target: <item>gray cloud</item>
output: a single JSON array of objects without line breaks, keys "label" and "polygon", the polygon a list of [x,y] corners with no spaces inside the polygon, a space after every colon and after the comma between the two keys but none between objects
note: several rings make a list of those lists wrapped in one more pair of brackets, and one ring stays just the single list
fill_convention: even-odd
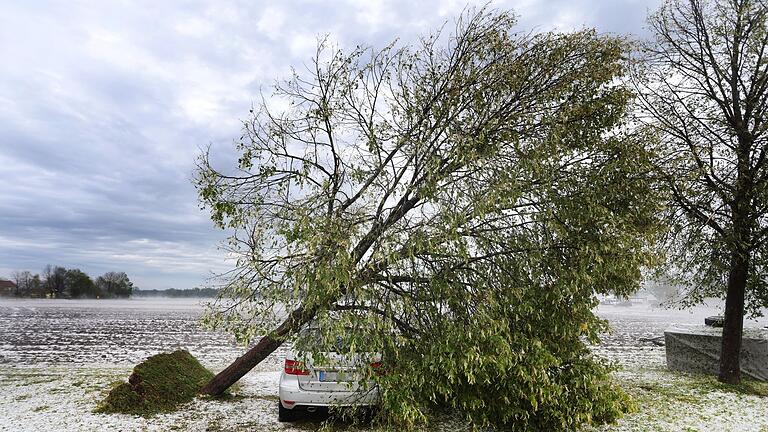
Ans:
[{"label": "gray cloud", "polygon": [[[190,181],[197,152],[209,144],[225,156],[243,118],[261,90],[311,58],[318,35],[328,34],[343,47],[360,43],[379,46],[397,37],[406,42],[456,16],[466,5],[460,1],[334,1],[257,2],[232,0],[169,2],[63,2],[49,1],[5,2],[0,20],[0,182],[0,277],[18,268],[38,271],[48,263],[80,268],[94,276],[109,270],[125,270],[141,288],[191,287],[201,284],[210,273],[226,270],[228,265],[217,246],[226,234],[214,229],[197,205],[196,195]],[[513,9],[521,15],[520,28],[541,30],[595,27],[604,32],[641,34],[646,10],[657,7],[658,0],[611,1],[595,0],[525,0],[493,2],[493,6]]]}]

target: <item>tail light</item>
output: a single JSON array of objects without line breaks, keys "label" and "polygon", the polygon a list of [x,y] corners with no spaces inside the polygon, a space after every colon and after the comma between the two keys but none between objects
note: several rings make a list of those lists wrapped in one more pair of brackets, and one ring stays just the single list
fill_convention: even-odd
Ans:
[{"label": "tail light", "polygon": [[293,375],[305,375],[303,376],[310,375],[309,370],[305,367],[304,363],[296,360],[286,359],[284,365],[284,370],[286,374]]},{"label": "tail light", "polygon": [[370,364],[371,367],[377,375],[384,375],[384,371],[382,367],[382,363],[379,361]]}]

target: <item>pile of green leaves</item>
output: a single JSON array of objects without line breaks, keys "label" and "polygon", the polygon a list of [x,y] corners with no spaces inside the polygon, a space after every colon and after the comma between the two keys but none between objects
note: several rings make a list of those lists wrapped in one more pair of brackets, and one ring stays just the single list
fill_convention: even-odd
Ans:
[{"label": "pile of green leaves", "polygon": [[178,405],[191,401],[198,393],[201,387],[211,379],[214,375],[199,363],[197,359],[185,350],[178,350],[173,352],[154,355],[136,366],[129,378],[128,382],[119,384],[111,390],[105,399],[97,407],[96,412],[103,413],[121,413],[148,416],[163,412],[173,411]]}]

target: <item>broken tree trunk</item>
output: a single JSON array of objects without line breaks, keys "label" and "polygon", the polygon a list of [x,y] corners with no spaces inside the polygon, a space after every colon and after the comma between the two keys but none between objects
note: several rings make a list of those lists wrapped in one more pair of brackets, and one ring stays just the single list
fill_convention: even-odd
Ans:
[{"label": "broken tree trunk", "polygon": [[257,344],[237,359],[229,366],[218,374],[200,390],[200,393],[215,396],[221,395],[224,391],[236,382],[278,348],[283,343],[285,336],[299,329],[314,317],[316,309],[306,309],[302,306],[293,311],[274,332],[261,338]]}]

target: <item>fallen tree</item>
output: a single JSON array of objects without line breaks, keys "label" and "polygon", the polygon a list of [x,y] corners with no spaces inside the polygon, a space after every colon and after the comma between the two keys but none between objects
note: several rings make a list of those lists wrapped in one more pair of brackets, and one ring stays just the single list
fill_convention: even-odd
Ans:
[{"label": "fallen tree", "polygon": [[[514,34],[512,15],[483,10],[458,19],[454,33],[425,36],[417,48],[392,45],[382,50],[359,48],[347,54],[321,43],[311,69],[277,85],[274,98],[263,103],[244,124],[237,170],[216,170],[207,153],[200,158],[195,181],[202,201],[220,227],[235,231],[227,246],[238,259],[236,269],[224,275],[220,304],[205,318],[210,325],[231,332],[244,342],[263,334],[257,344],[205,386],[201,392],[218,395],[310,322],[319,326],[323,340],[343,335],[349,352],[380,352],[387,375],[374,376],[381,388],[382,402],[389,419],[408,426],[424,421],[428,409],[450,408],[464,411],[473,423],[504,425],[515,430],[534,427],[566,429],[578,424],[611,421],[626,408],[626,396],[606,380],[607,367],[592,357],[581,338],[595,340],[606,325],[592,314],[596,292],[626,294],[638,288],[639,268],[653,259],[645,245],[655,234],[656,197],[644,172],[648,156],[643,134],[630,132],[623,119],[632,94],[620,83],[627,43],[587,31],[568,34]],[[278,112],[268,107],[277,99],[288,108]]]}]

